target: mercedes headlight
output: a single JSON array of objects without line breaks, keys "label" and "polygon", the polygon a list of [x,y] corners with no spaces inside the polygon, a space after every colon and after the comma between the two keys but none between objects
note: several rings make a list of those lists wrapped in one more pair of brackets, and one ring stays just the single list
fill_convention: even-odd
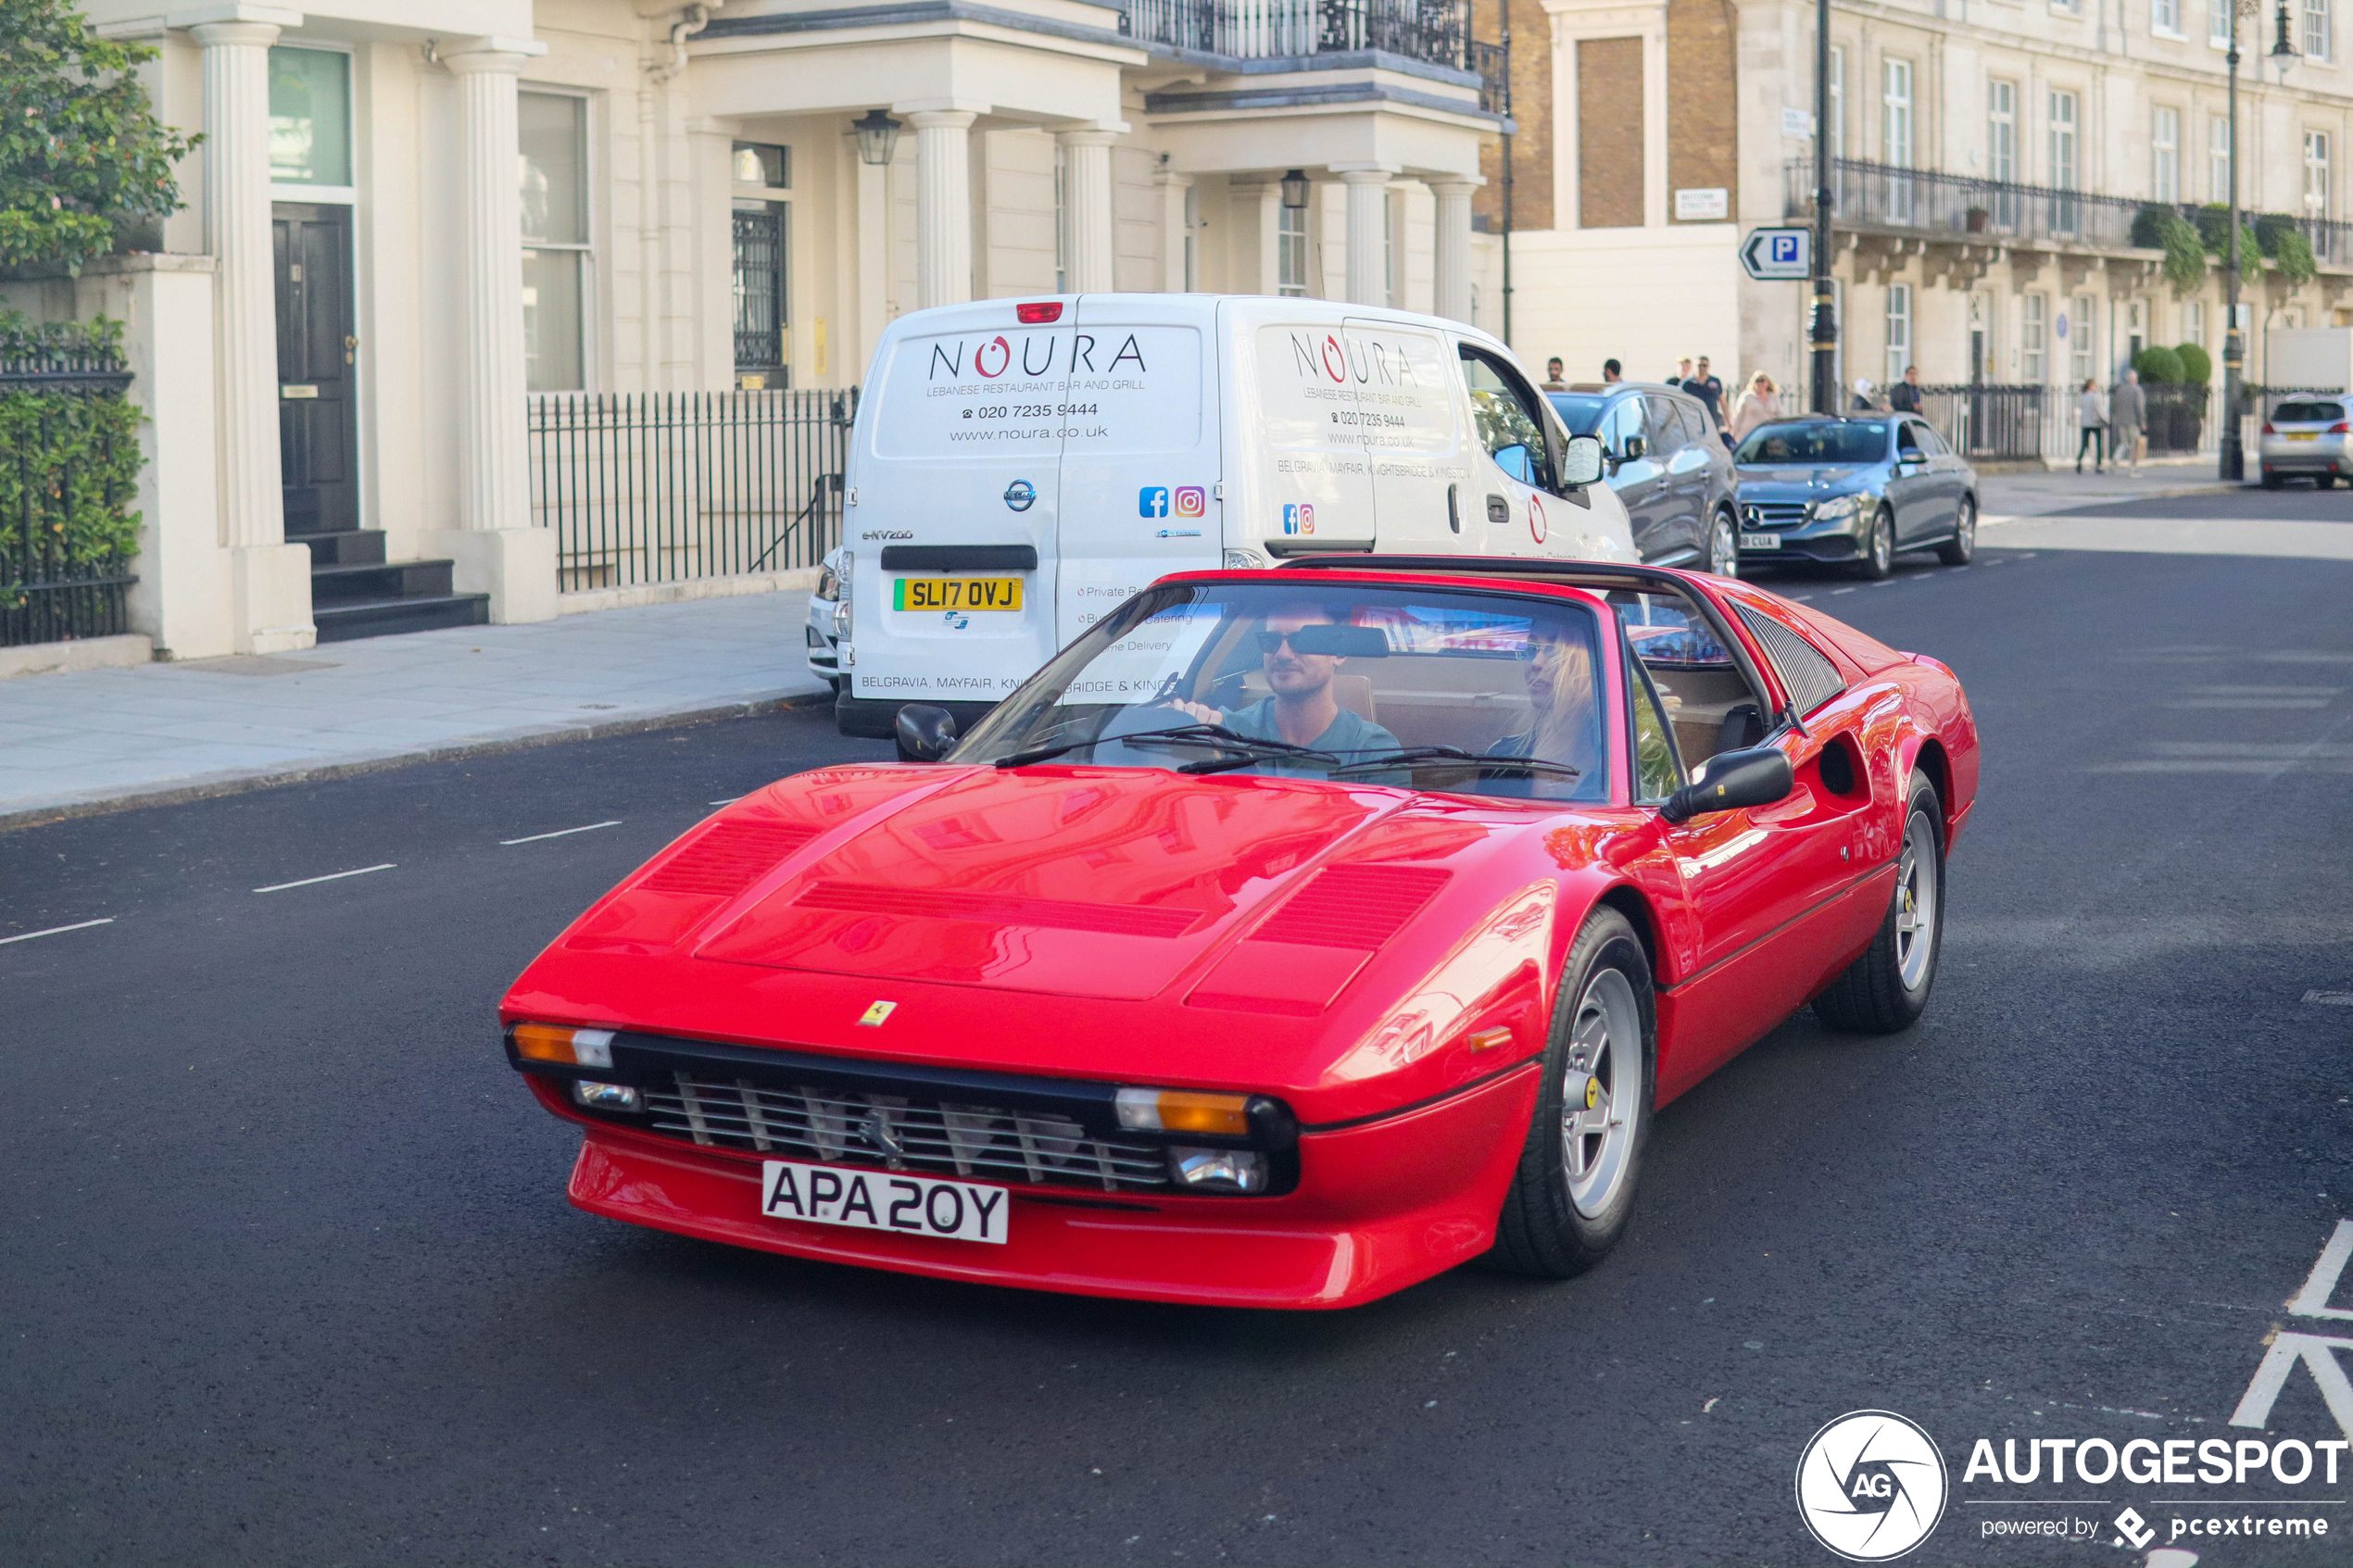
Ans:
[{"label": "mercedes headlight", "polygon": [[1859,497],[1851,494],[1832,497],[1815,503],[1812,508],[1812,519],[1817,521],[1838,521],[1851,519],[1856,514]]}]

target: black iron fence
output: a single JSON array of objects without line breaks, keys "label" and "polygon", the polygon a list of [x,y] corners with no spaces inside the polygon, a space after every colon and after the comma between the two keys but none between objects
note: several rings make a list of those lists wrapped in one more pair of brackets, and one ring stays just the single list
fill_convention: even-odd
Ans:
[{"label": "black iron fence", "polygon": [[[2173,207],[2187,222],[2199,223],[2202,210],[2195,204],[2169,204],[1906,168],[1856,159],[1834,159],[1831,169],[1834,221],[1858,227],[1934,232],[1959,237],[1975,234],[2008,241],[2045,241],[2097,249],[2156,248],[2162,243],[2148,232],[2142,215]],[[2353,255],[2353,224],[2318,218],[2275,219],[2249,213],[2247,224],[2286,221],[2303,233],[2322,265],[2341,265]],[[1789,219],[1811,220],[1816,197],[1812,159],[1792,159],[1785,162],[1784,211]]]},{"label": "black iron fence", "polygon": [[534,521],[558,531],[561,591],[571,592],[812,566],[838,541],[845,459],[858,394],[848,391],[758,391],[660,394],[535,394],[528,401]]},{"label": "black iron fence", "polygon": [[1922,385],[1920,412],[1957,452],[1975,460],[2030,460],[2042,457],[2050,390],[2040,385],[1988,384]]},{"label": "black iron fence", "polygon": [[18,343],[0,358],[0,646],[17,646],[125,633],[137,518],[130,509],[141,458],[136,435],[137,415],[123,395],[132,380],[116,351],[99,345]]},{"label": "black iron fence", "polygon": [[1469,0],[1130,0],[1120,25],[1123,31],[1145,43],[1240,58],[1271,58],[1379,49],[1426,62],[1472,69]]}]

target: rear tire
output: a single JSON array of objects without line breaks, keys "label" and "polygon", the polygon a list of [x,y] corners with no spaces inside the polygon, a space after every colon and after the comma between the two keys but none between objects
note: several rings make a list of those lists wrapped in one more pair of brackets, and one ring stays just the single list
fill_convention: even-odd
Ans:
[{"label": "rear tire", "polygon": [[1863,553],[1856,564],[1856,574],[1867,580],[1883,580],[1891,575],[1894,553],[1894,522],[1892,513],[1883,506],[1875,515],[1869,533],[1862,542]]},{"label": "rear tire", "polygon": [[1855,1033],[1893,1034],[1912,1025],[1924,1011],[1941,956],[1944,885],[1941,801],[1931,782],[1917,771],[1909,782],[1897,880],[1885,918],[1869,948],[1812,1001],[1817,1015],[1831,1028]]},{"label": "rear tire", "polygon": [[1630,1212],[1650,1124],[1655,1084],[1656,1021],[1650,964],[1631,924],[1615,909],[1603,908],[1588,920],[1566,962],[1532,1117],[1517,1172],[1504,1201],[1491,1260],[1510,1272],[1543,1278],[1569,1278],[1593,1267],[1618,1243]]},{"label": "rear tire", "polygon": [[1708,571],[1720,577],[1737,578],[1739,574],[1739,552],[1737,533],[1733,519],[1730,513],[1719,511],[1715,515],[1710,526],[1708,540]]},{"label": "rear tire", "polygon": [[1957,567],[1969,564],[1974,555],[1977,522],[1977,508],[1973,498],[1964,496],[1960,504],[1956,521],[1956,533],[1953,539],[1937,546],[1937,555],[1944,565]]},{"label": "rear tire", "polygon": [[2324,472],[2316,477],[2316,487],[2321,490],[2329,490],[2334,488],[2336,483],[2336,476],[2332,472]]},{"label": "rear tire", "polygon": [[2261,474],[2261,487],[2267,490],[2278,490],[2284,487],[2284,481],[2282,477],[2267,469]]}]

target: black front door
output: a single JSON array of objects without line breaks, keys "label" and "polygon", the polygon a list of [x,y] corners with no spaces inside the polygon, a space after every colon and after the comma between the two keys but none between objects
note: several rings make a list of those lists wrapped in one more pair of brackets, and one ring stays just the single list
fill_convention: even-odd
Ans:
[{"label": "black front door", "polygon": [[359,527],[356,488],[356,410],[353,395],[355,349],[349,207],[331,205],[280,203],[272,207],[283,499],[286,533],[290,535],[346,531]]}]

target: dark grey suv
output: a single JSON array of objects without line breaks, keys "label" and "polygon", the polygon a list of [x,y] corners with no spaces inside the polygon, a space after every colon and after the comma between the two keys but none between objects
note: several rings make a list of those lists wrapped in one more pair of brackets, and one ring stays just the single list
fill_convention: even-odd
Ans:
[{"label": "dark grey suv", "polygon": [[1616,383],[1580,385],[1546,395],[1572,434],[1596,434],[1604,445],[1604,480],[1627,509],[1634,544],[1645,564],[1691,566],[1726,576],[1736,575],[1739,562],[1737,477],[1729,451],[1704,403],[1663,383]]}]

